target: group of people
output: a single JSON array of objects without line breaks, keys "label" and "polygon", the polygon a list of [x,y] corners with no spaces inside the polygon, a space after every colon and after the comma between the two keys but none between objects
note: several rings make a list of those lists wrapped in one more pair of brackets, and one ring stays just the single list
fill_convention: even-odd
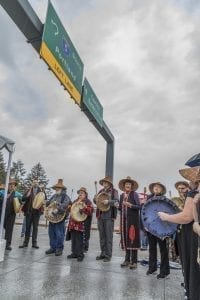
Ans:
[{"label": "group of people", "polygon": [[[119,188],[122,192],[119,198],[118,190],[114,188],[111,178],[107,176],[99,181],[102,188],[96,194],[92,202],[88,197],[88,193],[86,187],[81,187],[77,192],[77,198],[73,203],[66,192],[66,187],[61,179],[51,188],[55,190],[54,195],[47,199],[44,189],[37,180],[34,180],[30,189],[23,195],[16,192],[17,182],[11,178],[9,184],[4,224],[6,244],[6,249],[11,250],[11,244],[13,228],[16,214],[13,204],[13,199],[18,197],[22,204],[22,210],[26,218],[26,226],[24,242],[18,247],[23,248],[28,247],[32,226],[32,247],[38,249],[37,237],[39,220],[45,205],[46,216],[49,221],[49,225],[48,229],[50,248],[46,251],[46,255],[53,254],[57,256],[62,255],[65,236],[67,240],[71,240],[71,253],[66,257],[69,259],[76,259],[81,262],[84,258],[84,253],[88,251],[92,216],[94,209],[93,202],[96,206],[96,214],[99,234],[100,248],[100,252],[96,259],[105,262],[109,262],[112,257],[114,222],[117,217],[117,212],[120,211],[120,231],[121,237],[120,241],[121,247],[125,252],[125,256],[124,261],[120,264],[122,268],[136,269],[138,260],[138,251],[141,247],[141,240],[140,236],[141,224],[141,206],[137,192],[138,186],[138,182],[129,176],[119,181]],[[200,267],[197,262],[198,240],[198,235],[193,230],[194,217],[193,212],[193,207],[199,203],[200,179],[200,167],[198,174],[194,178],[193,171],[194,168],[190,168],[188,172],[184,177],[190,181],[190,185],[187,181],[180,181],[175,183],[179,196],[171,200],[176,202],[179,207],[179,212],[172,215],[161,211],[157,213],[161,220],[179,224],[177,230],[174,241],[176,244],[178,253],[182,266],[187,299],[194,300],[199,300],[200,294]],[[147,232],[149,247],[149,265],[146,275],[156,274],[157,268],[157,244],[159,245],[161,262],[160,269],[157,279],[165,278],[170,274],[169,257],[169,250],[167,244],[167,238],[161,239],[156,236],[151,232]],[[147,202],[153,199],[161,197],[165,200],[166,188],[161,182],[154,182],[149,185],[149,189],[150,193],[147,197]],[[43,199],[41,205],[37,207],[33,205],[34,200],[39,193],[43,193]],[[3,196],[3,186],[0,184],[0,196]],[[80,217],[74,217],[74,211],[78,208],[77,215]]]}]

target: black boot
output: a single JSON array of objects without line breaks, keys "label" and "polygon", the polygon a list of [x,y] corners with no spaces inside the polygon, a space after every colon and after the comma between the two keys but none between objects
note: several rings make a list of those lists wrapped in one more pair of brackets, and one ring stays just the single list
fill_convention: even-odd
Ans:
[{"label": "black boot", "polygon": [[6,245],[6,250],[7,250],[11,251],[12,249],[13,248],[9,245]]},{"label": "black boot", "polygon": [[39,249],[39,246],[37,245],[37,241],[33,241],[35,242],[32,242],[32,248]]},{"label": "black boot", "polygon": [[22,245],[19,246],[19,248],[24,248],[28,247],[29,239],[30,238],[26,236]]}]

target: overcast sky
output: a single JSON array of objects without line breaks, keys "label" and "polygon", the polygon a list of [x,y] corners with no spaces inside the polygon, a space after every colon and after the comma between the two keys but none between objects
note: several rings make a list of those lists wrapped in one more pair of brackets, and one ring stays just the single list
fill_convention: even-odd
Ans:
[{"label": "overcast sky", "polygon": [[[92,0],[88,1],[76,0],[51,0],[84,64],[84,74],[88,79],[104,108],[104,120],[115,137],[114,183],[117,187],[119,180],[129,175],[138,181],[140,191],[151,182],[160,181],[166,185],[168,190],[173,190],[174,182],[181,179],[178,171],[191,156],[200,152],[200,100],[200,2],[193,0]],[[22,159],[27,170],[40,161],[47,173],[52,185],[62,177],[70,193],[81,186],[86,186],[91,196],[94,192],[94,181],[104,177],[106,144],[104,140],[69,96],[35,51],[2,8],[0,9],[0,133],[16,141],[14,160]],[[45,22],[47,0],[30,0],[31,4],[41,20]]]}]

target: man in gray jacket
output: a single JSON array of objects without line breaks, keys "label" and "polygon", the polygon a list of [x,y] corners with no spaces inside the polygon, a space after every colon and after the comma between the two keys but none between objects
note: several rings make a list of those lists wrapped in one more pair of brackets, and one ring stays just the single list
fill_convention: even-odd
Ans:
[{"label": "man in gray jacket", "polygon": [[117,206],[119,202],[119,198],[118,193],[116,189],[114,189],[112,181],[110,177],[106,176],[106,177],[100,180],[99,182],[103,187],[94,198],[94,202],[97,206],[96,216],[97,218],[99,234],[101,251],[100,255],[96,257],[96,260],[102,260],[106,262],[110,261],[112,256],[113,235],[114,227],[114,221],[117,216]]}]

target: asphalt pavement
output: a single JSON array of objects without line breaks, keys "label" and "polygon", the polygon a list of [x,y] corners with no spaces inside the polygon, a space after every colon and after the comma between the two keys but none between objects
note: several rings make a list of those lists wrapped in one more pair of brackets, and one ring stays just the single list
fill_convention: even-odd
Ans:
[{"label": "asphalt pavement", "polygon": [[140,300],[179,300],[184,299],[181,285],[182,279],[182,273],[180,269],[171,269],[170,279],[157,280],[155,275],[146,276],[147,266],[139,263],[148,259],[148,251],[139,251],[138,260],[139,260],[137,270],[131,270],[128,268],[122,269],[120,266],[124,259],[124,253],[120,248],[119,243],[120,235],[114,232],[113,255],[111,262],[96,261],[96,256],[100,253],[99,248],[99,239],[97,230],[92,230],[89,250],[82,262],[78,262],[76,259],[68,260],[66,255],[70,254],[71,241],[65,242],[65,248],[62,256],[49,255],[45,255],[45,251],[49,248],[48,230],[43,226],[39,226],[38,244],[40,249],[33,249],[30,242],[29,248],[23,249],[17,248],[24,240],[20,237],[21,225],[15,225],[12,247],[12,251],[6,251],[4,262],[0,262],[0,299],[4,300],[15,299],[53,299],[57,300],[65,299],[76,300],[80,299],[89,300],[131,299]]}]

